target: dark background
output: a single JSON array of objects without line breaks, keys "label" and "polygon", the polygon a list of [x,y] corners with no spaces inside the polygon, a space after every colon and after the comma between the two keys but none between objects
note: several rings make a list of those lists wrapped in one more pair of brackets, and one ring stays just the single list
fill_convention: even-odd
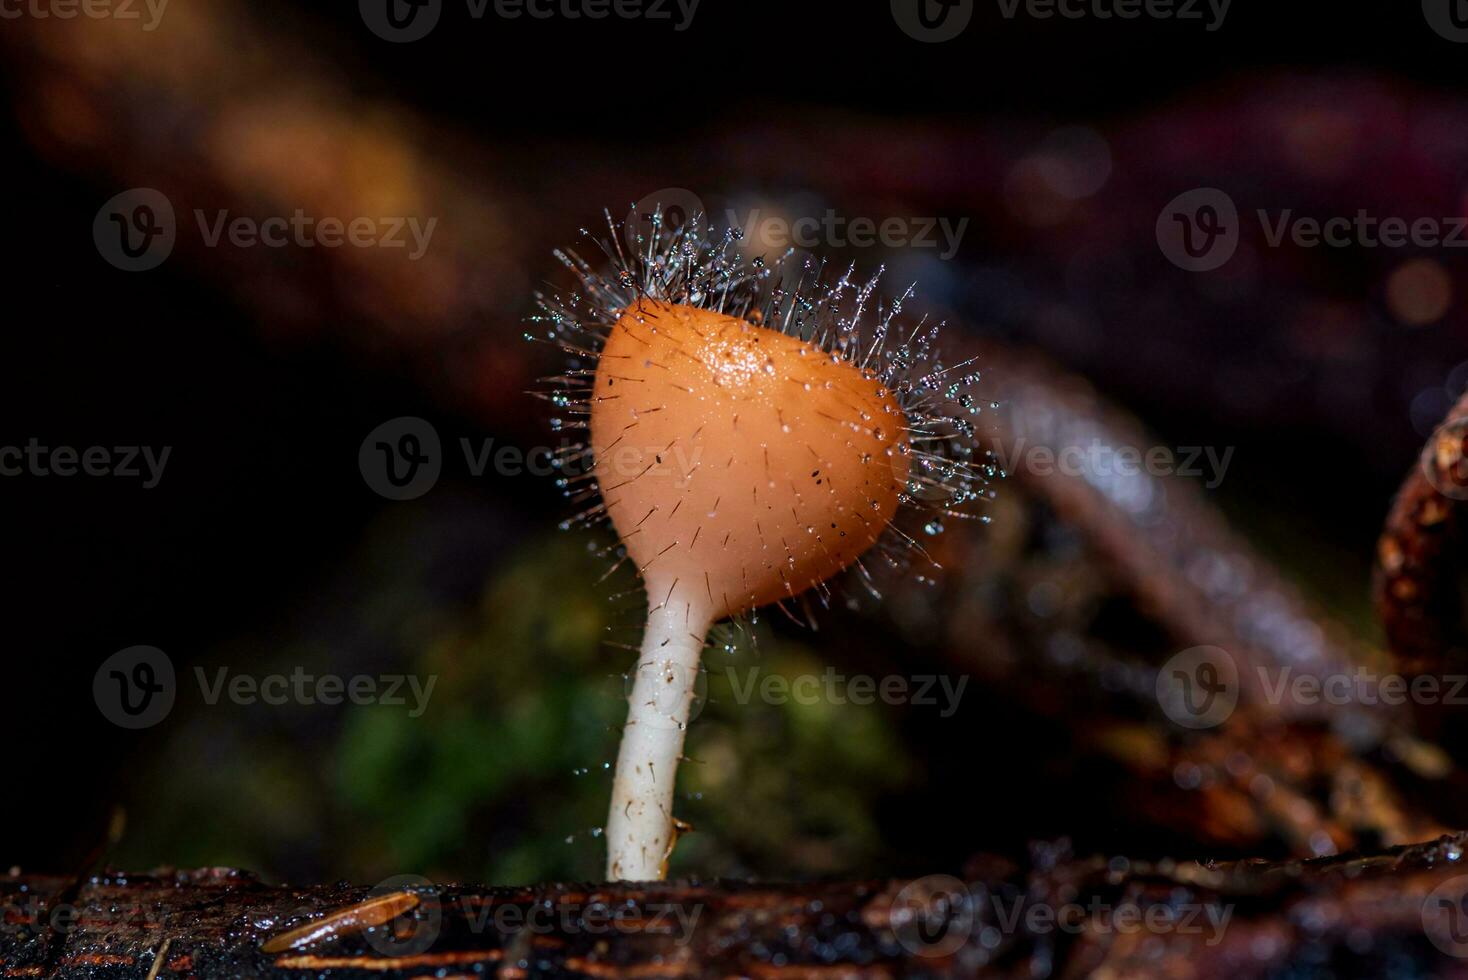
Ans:
[{"label": "dark background", "polygon": [[[0,353],[0,443],[173,445],[173,457],[158,489],[103,479],[0,479],[0,533],[11,682],[5,699],[10,831],[0,844],[0,865],[74,871],[104,842],[114,812],[156,813],[146,798],[171,785],[185,800],[193,773],[167,770],[180,728],[123,733],[101,718],[89,696],[92,673],[109,652],[141,642],[170,651],[181,671],[228,646],[237,664],[321,619],[321,610],[357,593],[368,531],[404,511],[367,491],[353,461],[361,436],[385,418],[419,413],[446,433],[497,436],[505,419],[463,411],[388,358],[360,355],[330,334],[282,337],[194,262],[171,262],[149,274],[120,273],[98,257],[89,230],[99,204],[119,188],[101,160],[93,170],[61,167],[39,152],[18,117],[7,113],[0,134],[8,190],[3,268],[8,306]],[[429,40],[389,46],[365,30],[354,6],[254,3],[251,17],[269,33],[299,38],[359,96],[386,99],[503,153],[530,195],[556,195],[570,157],[605,170],[613,208],[656,186],[681,186],[676,163],[647,186],[648,158],[710,158],[742,132],[756,154],[764,123],[801,127],[818,154],[831,126],[855,122],[900,141],[911,126],[977,134],[1080,122],[1106,131],[1156,117],[1211,119],[1214,109],[1303,77],[1325,87],[1367,79],[1420,100],[1464,100],[1467,48],[1434,35],[1414,3],[1320,6],[1234,1],[1222,30],[1208,34],[1200,22],[1004,20],[990,1],[958,40],[923,46],[898,31],[885,5],[703,1],[688,32],[636,22],[468,21],[453,3]],[[1188,390],[1116,366],[1130,355],[1122,333],[1083,350],[1050,350],[1142,417],[1166,442],[1239,447],[1229,478],[1213,497],[1348,621],[1363,622],[1370,549],[1390,496],[1424,435],[1408,411],[1413,394],[1463,359],[1463,321],[1456,308],[1444,324],[1374,333],[1371,382],[1358,391],[1305,356],[1258,410],[1221,406],[1203,382]],[[517,548],[541,549],[566,507],[546,482],[447,479],[434,510],[410,520],[456,526],[429,575],[442,602],[472,604],[486,577]],[[134,823],[123,837],[122,863],[265,861],[273,875],[358,877],[370,871],[342,864],[325,839],[342,829],[304,822],[292,847],[221,849]],[[1222,349],[1237,378],[1269,375],[1279,363],[1263,298],[1231,329],[1182,317],[1150,326],[1176,370],[1207,378]],[[1380,293],[1360,271],[1380,258],[1331,255],[1300,288],[1381,309]],[[885,864],[894,868],[962,858],[963,846],[928,842],[900,817],[884,818]],[[1025,316],[999,316],[997,299],[955,291],[951,304],[1000,336],[1025,338]],[[959,264],[984,267],[1016,242],[978,213]],[[307,758],[328,751],[313,728],[285,726],[275,751]],[[36,77],[10,58],[2,76],[12,104],[28,103]],[[255,787],[229,803],[244,819],[288,805]],[[527,864],[525,874],[595,873],[581,851],[571,860]],[[215,745],[215,764],[254,767],[252,742]],[[412,797],[353,819],[392,825],[415,807]],[[1023,267],[1041,284],[1054,272],[1031,240]],[[576,227],[525,227],[536,243],[570,240]],[[503,867],[489,862],[458,868],[450,851],[440,865],[471,878]],[[1064,807],[1064,787],[1026,788]],[[18,34],[35,28],[21,19],[2,26]],[[1411,182],[1411,175],[1383,173],[1380,182]],[[626,159],[638,173],[617,184]],[[188,804],[167,805],[186,823]]]}]

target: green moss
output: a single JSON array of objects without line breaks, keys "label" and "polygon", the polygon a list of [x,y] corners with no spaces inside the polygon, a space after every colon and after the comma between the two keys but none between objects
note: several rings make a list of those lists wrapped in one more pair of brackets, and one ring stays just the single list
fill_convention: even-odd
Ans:
[{"label": "green moss", "polygon": [[[625,704],[622,676],[635,654],[604,641],[635,642],[641,627],[638,609],[619,611],[596,581],[604,568],[580,535],[554,534],[504,558],[477,603],[424,609],[423,564],[378,568],[379,580],[336,616],[363,624],[366,635],[398,638],[387,664],[364,669],[351,647],[294,644],[250,663],[250,672],[288,671],[300,663],[317,673],[403,672],[439,678],[421,718],[395,706],[200,706],[187,708],[132,804],[132,827],[117,860],[139,867],[166,858],[196,864],[237,863],[280,874],[369,881],[405,871],[507,884],[553,879],[600,877],[604,845],[592,830],[603,824]],[[885,707],[734,699],[726,670],[767,672],[789,680],[826,669],[816,649],[762,636],[758,649],[710,654],[709,702],[691,728],[687,751],[698,760],[681,770],[680,815],[699,826],[678,848],[674,870],[781,877],[864,872],[877,864],[882,847],[871,816],[877,797],[898,788],[909,767]]]}]

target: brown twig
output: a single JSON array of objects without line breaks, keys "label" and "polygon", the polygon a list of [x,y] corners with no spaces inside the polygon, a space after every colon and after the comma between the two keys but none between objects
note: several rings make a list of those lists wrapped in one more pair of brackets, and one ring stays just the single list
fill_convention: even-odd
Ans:
[{"label": "brown twig", "polygon": [[1451,665],[1462,666],[1468,643],[1459,573],[1462,565],[1453,546],[1468,486],[1468,395],[1455,405],[1427,442],[1416,467],[1409,473],[1394,502],[1378,545],[1375,591],[1378,608],[1392,651],[1408,673],[1439,671]]}]

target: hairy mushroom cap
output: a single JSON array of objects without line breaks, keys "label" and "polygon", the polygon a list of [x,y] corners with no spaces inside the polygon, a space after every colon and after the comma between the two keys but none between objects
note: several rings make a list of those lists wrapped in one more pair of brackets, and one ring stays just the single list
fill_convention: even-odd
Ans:
[{"label": "hairy mushroom cap", "polygon": [[646,583],[652,604],[695,606],[717,620],[800,594],[843,570],[879,540],[898,510],[909,468],[908,422],[896,397],[872,372],[796,337],[712,310],[642,298],[626,309],[611,328],[601,353],[590,398],[590,433],[595,472],[610,519]]}]

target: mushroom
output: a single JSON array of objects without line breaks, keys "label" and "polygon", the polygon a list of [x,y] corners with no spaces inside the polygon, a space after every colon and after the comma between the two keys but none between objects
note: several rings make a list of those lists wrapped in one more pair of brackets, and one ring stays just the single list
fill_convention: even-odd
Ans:
[{"label": "mushroom", "polygon": [[739,256],[737,230],[711,237],[698,219],[667,229],[658,210],[631,253],[609,245],[614,269],[603,275],[571,251],[556,253],[581,282],[576,296],[540,295],[539,335],[572,354],[573,363],[545,397],[577,418],[556,424],[589,428],[589,441],[561,459],[592,462],[583,476],[562,478],[570,493],[588,504],[575,522],[609,521],[647,589],[648,611],[617,762],[607,829],[609,880],[662,880],[680,827],[672,812],[676,778],[703,648],[714,623],[811,594],[827,602],[832,578],[852,567],[872,593],[876,584],[862,556],[875,549],[894,565],[927,554],[897,520],[903,510],[927,510],[926,533],[938,533],[943,515],[971,517],[961,506],[985,495],[995,469],[975,451],[976,372],[968,361],[945,368],[934,345],[941,324],[901,327],[898,318],[911,289],[890,305],[874,298],[876,277],[857,287],[848,273],[826,286],[823,264],[806,259],[794,287],[786,287],[772,270],[793,265],[789,254],[773,265]]}]

